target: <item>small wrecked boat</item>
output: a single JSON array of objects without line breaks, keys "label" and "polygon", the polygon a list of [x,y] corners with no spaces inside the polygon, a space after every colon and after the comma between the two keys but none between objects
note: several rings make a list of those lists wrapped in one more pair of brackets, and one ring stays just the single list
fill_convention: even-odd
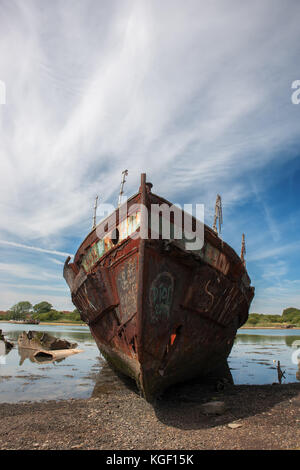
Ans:
[{"label": "small wrecked boat", "polygon": [[27,318],[24,320],[9,320],[10,323],[21,324],[27,324],[38,325],[40,322],[40,320],[36,318],[34,318],[30,317],[32,318]]},{"label": "small wrecked boat", "polygon": [[40,320],[36,318],[29,318],[25,320],[24,323],[25,324],[29,324],[38,325],[40,322]]},{"label": "small wrecked boat", "polygon": [[23,331],[18,338],[18,346],[21,348],[32,349],[37,350],[41,349],[46,350],[53,350],[71,349],[75,349],[78,343],[71,343],[67,340],[55,337],[45,332],[39,331]]},{"label": "small wrecked boat", "polygon": [[51,362],[60,360],[83,351],[79,349],[76,349],[78,343],[71,343],[65,339],[57,338],[45,332],[35,331],[23,331],[18,338],[18,350],[21,358],[20,365],[21,365],[27,357],[33,362]]},{"label": "small wrecked boat", "polygon": [[4,334],[3,333],[1,328],[0,331],[0,340],[1,346],[0,348],[1,352],[0,354],[1,356],[3,351],[3,355],[9,353],[13,347],[14,346],[13,343],[12,343],[6,339]]},{"label": "small wrecked boat", "polygon": [[[68,257],[64,266],[64,277],[70,288],[72,300],[80,313],[82,320],[88,324],[101,353],[112,367],[134,379],[144,397],[150,402],[171,385],[211,373],[225,363],[232,348],[237,329],[246,322],[254,291],[245,267],[245,242],[243,237],[241,257],[219,237],[216,225],[217,220],[221,221],[221,199],[218,195],[213,229],[202,223],[203,242],[195,249],[189,242],[199,221],[182,210],[176,210],[171,203],[152,192],[152,184],[146,182],[146,175],[142,173],[139,191],[96,226],[94,217],[94,226],[80,246],[72,263]],[[169,211],[169,234],[162,233]],[[190,217],[191,223],[187,231],[184,221]],[[165,210],[164,215],[157,207]],[[154,225],[155,213],[158,217]]]}]

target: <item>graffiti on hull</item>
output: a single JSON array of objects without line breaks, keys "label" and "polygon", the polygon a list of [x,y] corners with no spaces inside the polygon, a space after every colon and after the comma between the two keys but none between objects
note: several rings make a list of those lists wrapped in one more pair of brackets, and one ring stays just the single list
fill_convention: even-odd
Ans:
[{"label": "graffiti on hull", "polygon": [[173,276],[169,272],[164,272],[157,275],[157,276],[152,283],[150,289],[150,296],[151,314],[150,321],[152,324],[169,319],[173,300],[174,282]]}]

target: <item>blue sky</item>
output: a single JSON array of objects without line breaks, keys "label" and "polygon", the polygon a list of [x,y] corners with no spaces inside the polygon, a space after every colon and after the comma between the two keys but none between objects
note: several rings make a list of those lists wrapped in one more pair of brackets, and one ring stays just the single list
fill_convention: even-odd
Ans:
[{"label": "blue sky", "polygon": [[72,309],[69,292],[62,275],[63,263],[68,253],[73,254],[91,226],[94,198],[98,193],[102,202],[117,202],[121,173],[126,167],[130,171],[125,188],[128,197],[138,189],[140,173],[145,171],[154,185],[154,191],[175,203],[205,203],[206,223],[211,225],[216,194],[222,194],[224,210],[223,238],[239,252],[242,232],[246,234],[248,271],[257,292],[250,311],[280,314],[285,307],[294,306],[300,308],[300,237],[299,179],[300,175],[300,105],[291,104],[292,82],[300,79],[299,58],[299,38],[300,3],[295,0],[226,1],[132,0],[47,1],[43,0],[0,0],[0,80],[6,84],[6,105],[0,105],[0,308],[5,310],[20,300],[38,301],[49,300],[58,309]]}]

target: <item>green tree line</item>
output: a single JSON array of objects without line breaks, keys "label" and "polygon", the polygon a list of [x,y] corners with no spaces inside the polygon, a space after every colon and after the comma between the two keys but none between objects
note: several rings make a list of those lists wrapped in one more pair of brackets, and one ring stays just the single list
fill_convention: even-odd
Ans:
[{"label": "green tree line", "polygon": [[261,326],[273,324],[287,324],[296,326],[300,326],[300,309],[295,308],[291,307],[283,310],[282,315],[269,315],[254,313],[250,314],[246,325],[252,326],[256,326],[261,325]]},{"label": "green tree line", "polygon": [[33,305],[27,301],[21,301],[14,305],[7,311],[5,315],[1,316],[1,319],[8,320],[24,320],[30,318],[37,319],[41,321],[50,322],[65,322],[63,321],[82,322],[80,314],[76,308],[71,313],[67,313],[53,309],[53,305],[46,301],[43,301],[37,304]]}]

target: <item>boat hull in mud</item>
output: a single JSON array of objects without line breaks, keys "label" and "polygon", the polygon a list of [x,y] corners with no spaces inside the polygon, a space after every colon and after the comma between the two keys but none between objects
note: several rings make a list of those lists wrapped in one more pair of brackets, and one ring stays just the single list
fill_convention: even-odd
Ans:
[{"label": "boat hull in mud", "polygon": [[[142,183],[138,194],[129,201],[124,221],[118,213],[113,231],[100,240],[96,230],[92,231],[81,245],[72,264],[67,259],[64,269],[64,276],[70,288],[73,302],[80,312],[82,318],[88,325],[101,353],[112,367],[134,379],[145,398],[150,402],[172,384],[207,375],[225,363],[232,348],[237,329],[247,320],[249,308],[254,294],[244,264],[232,248],[221,240],[208,226],[204,227],[204,245],[199,251],[186,251],[178,240],[144,239],[138,236],[143,220],[136,208],[138,204],[169,203],[151,193],[151,187],[142,177]],[[116,241],[116,227],[119,235]]]}]

